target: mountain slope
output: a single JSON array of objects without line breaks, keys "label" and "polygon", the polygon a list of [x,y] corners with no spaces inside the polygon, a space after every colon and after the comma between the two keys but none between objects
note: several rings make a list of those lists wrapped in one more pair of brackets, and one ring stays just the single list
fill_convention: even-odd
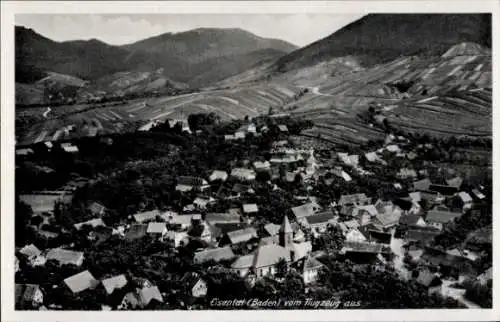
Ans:
[{"label": "mountain slope", "polygon": [[[247,69],[260,60],[275,59],[295,49],[295,45],[279,40],[261,38],[241,29],[200,29],[174,34],[168,33],[123,46],[113,46],[94,39],[86,41],[80,40],[75,41],[57,42],[51,40],[23,27],[16,27],[16,81],[24,83],[32,83],[44,77],[48,71],[72,76],[91,81],[119,72],[150,72],[162,69],[165,76],[175,81],[186,82],[196,77],[195,86],[204,86]],[[218,59],[231,62],[229,68],[223,64],[213,64]],[[248,59],[237,59],[249,54]],[[212,69],[212,73],[206,74],[207,69]],[[220,74],[218,68],[223,68]],[[198,76],[205,73],[203,77]]]},{"label": "mountain slope", "polygon": [[370,66],[374,64],[387,62],[401,56],[418,55],[433,56],[442,54],[453,45],[463,42],[473,42],[491,48],[491,15],[487,14],[370,14],[346,26],[327,37],[278,59],[274,67],[278,72],[285,72],[290,70],[315,64],[335,57],[354,56],[362,58],[364,65]]}]

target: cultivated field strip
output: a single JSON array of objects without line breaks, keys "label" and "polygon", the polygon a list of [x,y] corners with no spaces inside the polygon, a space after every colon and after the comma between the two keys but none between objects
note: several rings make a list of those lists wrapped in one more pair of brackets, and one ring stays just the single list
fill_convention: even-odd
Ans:
[{"label": "cultivated field strip", "polygon": [[[53,117],[48,119],[40,118],[40,121],[32,125],[29,130],[24,133],[18,133],[18,145],[26,145],[55,139],[66,140],[74,137],[89,136],[126,131],[131,131],[153,120],[186,119],[191,113],[215,113],[223,120],[241,119],[247,116],[252,117],[269,112],[270,107],[280,109],[285,105],[291,102],[300,89],[290,85],[276,84],[254,85],[222,90],[218,90],[188,94],[172,97],[165,97],[149,99],[139,99],[120,105],[102,107],[87,105],[83,107],[78,105],[54,108]],[[34,114],[40,116],[46,108],[21,109],[18,117]],[[62,129],[72,123],[76,128],[69,133]]]}]

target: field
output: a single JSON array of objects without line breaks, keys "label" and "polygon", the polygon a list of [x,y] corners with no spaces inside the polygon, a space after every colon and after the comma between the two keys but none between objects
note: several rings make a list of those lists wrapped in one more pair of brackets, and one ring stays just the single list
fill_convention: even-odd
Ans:
[{"label": "field", "polygon": [[[150,122],[170,119],[179,120],[186,120],[189,114],[214,112],[223,120],[241,119],[247,116],[252,117],[268,112],[270,107],[279,108],[293,100],[293,98],[301,89],[293,86],[272,84],[243,86],[231,89],[194,93],[182,95],[130,101],[125,104],[113,104],[103,107],[99,107],[88,105],[79,105],[55,107],[43,117],[48,108],[28,108],[18,109],[16,117],[20,119],[29,117],[35,119],[35,123],[26,128],[17,128],[16,133],[18,145],[27,145],[45,141],[64,140],[76,137],[119,132],[132,131]],[[73,129],[67,128],[73,125]]]},{"label": "field", "polygon": [[426,133],[436,137],[457,136],[492,137],[492,103],[491,54],[486,51],[462,56],[445,55],[441,57],[424,58],[418,57],[404,57],[367,69],[355,69],[330,77],[319,79],[317,73],[312,73],[311,77],[314,81],[307,82],[303,74],[300,78],[293,77],[296,86],[309,88],[309,93],[296,102],[291,103],[288,107],[294,116],[312,120],[315,125],[311,130],[306,131],[304,135],[336,143],[360,144],[370,139],[381,139],[383,133],[357,120],[355,115],[367,111],[370,104],[377,104],[391,125],[412,132]]}]

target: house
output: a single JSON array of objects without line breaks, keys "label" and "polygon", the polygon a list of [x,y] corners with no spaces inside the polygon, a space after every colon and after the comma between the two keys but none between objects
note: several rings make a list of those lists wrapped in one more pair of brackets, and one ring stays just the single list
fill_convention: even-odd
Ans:
[{"label": "house", "polygon": [[433,227],[416,227],[414,228],[410,228],[407,232],[404,239],[409,242],[411,241],[418,242],[426,243],[432,240],[436,236],[440,234],[440,230]]},{"label": "house", "polygon": [[233,187],[231,191],[232,191],[232,193],[239,197],[242,194],[248,193],[249,194],[253,194],[255,193],[251,186],[242,184],[240,183],[235,183]]},{"label": "house", "polygon": [[255,254],[250,254],[238,257],[231,265],[231,269],[242,277],[246,276],[250,273],[253,266]]},{"label": "house", "polygon": [[453,179],[446,180],[446,182],[448,186],[456,188],[458,190],[462,186],[463,180],[462,178],[457,176],[458,177],[451,178]]},{"label": "house", "polygon": [[220,242],[221,247],[222,246],[227,245],[229,244],[234,245],[247,242],[253,239],[258,239],[257,232],[254,227],[250,227],[248,228],[242,229],[229,232],[225,234],[225,235]]},{"label": "house", "polygon": [[113,277],[101,280],[101,284],[102,284],[105,290],[108,295],[112,294],[114,290],[124,288],[127,284],[127,280],[124,274],[122,274]]},{"label": "house", "polygon": [[178,176],[176,182],[177,180],[177,184],[175,188],[176,191],[185,192],[191,191],[194,190],[198,191],[202,191],[210,187],[210,186],[206,180],[202,178],[198,177],[188,176]]},{"label": "house", "polygon": [[422,216],[418,215],[407,215],[401,217],[399,223],[401,225],[405,225],[409,227],[426,227],[426,223]]},{"label": "house", "polygon": [[229,246],[224,246],[226,247],[221,247],[203,250],[195,253],[193,260],[194,262],[200,264],[209,261],[213,261],[218,262],[224,260],[232,260],[235,256],[232,250]]},{"label": "house", "polygon": [[330,224],[335,224],[336,220],[335,216],[334,215],[331,211],[326,211],[324,212],[318,213],[314,215],[306,217],[306,221],[307,225],[310,229],[315,231],[319,233],[326,231],[327,226]]},{"label": "house", "polygon": [[324,266],[323,264],[313,257],[309,256],[308,255],[305,259],[304,257],[302,268],[299,272],[301,273],[303,280],[306,285],[309,284],[316,282],[318,278],[318,274],[319,272]]},{"label": "house", "polygon": [[186,293],[193,297],[198,298],[203,297],[207,295],[207,283],[200,277],[198,273],[189,272],[184,275],[180,281],[183,286],[184,286]]},{"label": "house", "polygon": [[269,223],[264,226],[264,230],[268,235],[269,236],[277,236],[279,232],[281,226],[276,224],[270,223]]},{"label": "house", "polygon": [[226,171],[216,170],[215,169],[209,177],[209,181],[211,182],[219,180],[222,181],[226,181],[228,177],[228,175]]},{"label": "house", "polygon": [[413,179],[417,177],[417,174],[415,170],[413,169],[403,168],[402,167],[398,173],[397,172],[397,177],[400,179]]},{"label": "house", "polygon": [[181,246],[182,245],[186,245],[189,241],[189,237],[187,232],[168,231],[164,237],[164,241],[167,241],[171,243],[176,248]]},{"label": "house", "polygon": [[349,166],[356,167],[359,165],[359,159],[360,159],[359,155],[349,155],[346,153],[339,152],[337,155],[340,161]]},{"label": "house", "polygon": [[27,148],[25,149],[16,149],[16,156],[27,156],[35,153],[34,152],[31,148]]},{"label": "house", "polygon": [[83,222],[75,224],[74,227],[78,230],[79,230],[84,226],[88,226],[94,228],[100,226],[106,226],[101,218],[96,218],[94,219]]},{"label": "house", "polygon": [[86,209],[94,216],[102,216],[106,212],[106,208],[102,205],[100,203],[94,202]]},{"label": "house", "polygon": [[357,228],[353,228],[355,229],[351,229],[346,233],[345,238],[345,240],[351,242],[366,242],[367,240],[367,239],[363,233]]},{"label": "house", "polygon": [[148,228],[148,224],[133,224],[126,233],[125,235],[125,239],[130,240],[138,239],[144,237],[147,233]]},{"label": "house", "polygon": [[271,165],[271,163],[267,160],[263,162],[259,161],[255,161],[253,164],[254,169],[257,171],[266,171],[270,169]]},{"label": "house", "polygon": [[445,197],[438,192],[432,191],[422,191],[424,190],[420,191],[421,200],[424,200],[431,205],[436,204],[442,203],[445,199]]},{"label": "house", "polygon": [[472,193],[477,199],[482,200],[486,198],[486,196],[481,192],[477,189],[473,189],[472,192]]},{"label": "house", "polygon": [[298,219],[313,215],[319,211],[320,210],[320,206],[315,202],[310,202],[300,206],[294,207],[291,209],[296,218]]},{"label": "house", "polygon": [[166,223],[162,222],[150,222],[148,225],[147,230],[147,234],[151,235],[155,238],[162,239],[166,234],[168,230],[167,229]]},{"label": "house", "polygon": [[231,172],[231,176],[239,180],[244,181],[252,181],[256,179],[256,173],[253,169],[241,168],[233,168]]},{"label": "house", "polygon": [[241,131],[238,131],[234,133],[234,139],[238,139],[240,140],[245,139],[246,135],[245,132]]},{"label": "house", "polygon": [[394,144],[390,145],[388,145],[384,148],[388,151],[392,153],[397,153],[401,151],[400,147],[398,145]]},{"label": "house", "polygon": [[458,192],[458,189],[452,186],[435,184],[431,184],[429,188],[430,191],[437,192],[446,197],[450,197],[452,196]]},{"label": "house", "polygon": [[392,234],[386,232],[380,231],[375,227],[372,228],[368,227],[361,227],[360,230],[367,236],[367,240],[368,242],[381,244],[389,246],[391,244],[392,238]]},{"label": "house", "polygon": [[78,147],[69,143],[63,143],[62,142],[61,147],[65,152],[70,153],[75,153],[79,152]]},{"label": "house", "polygon": [[25,256],[28,260],[32,260],[32,259],[37,257],[41,255],[41,252],[35,245],[31,244],[30,245],[26,245],[22,248],[19,251],[19,253]]},{"label": "house", "polygon": [[439,210],[435,208],[436,209],[429,211],[426,217],[426,222],[431,226],[436,228],[440,230],[442,230],[444,225],[451,222],[456,218],[460,217],[462,213],[458,213],[444,210]]},{"label": "house", "polygon": [[372,221],[373,225],[380,229],[388,229],[398,225],[401,216],[401,212],[397,209],[392,210],[394,211],[390,211],[379,214],[378,213]]},{"label": "house", "polygon": [[150,287],[145,287],[140,289],[136,289],[135,292],[130,292],[125,295],[121,303],[118,307],[118,309],[123,310],[139,308],[144,308],[151,304],[154,301],[161,303],[163,303],[163,298],[157,286],[152,286]]},{"label": "house", "polygon": [[381,244],[364,242],[355,242],[345,241],[343,247],[341,251],[343,253],[360,253],[377,254],[382,252],[382,250],[383,246]]},{"label": "house", "polygon": [[77,266],[81,266],[83,262],[84,256],[83,252],[74,251],[61,248],[54,248],[48,252],[46,257],[48,262],[50,260],[55,260],[61,265],[67,264],[71,264]]},{"label": "house", "polygon": [[226,135],[224,135],[224,139],[227,143],[228,142],[232,141],[236,139],[234,135],[230,134]]},{"label": "house", "polygon": [[462,210],[465,211],[471,208],[473,203],[473,200],[469,193],[465,192],[466,191],[461,191],[456,195],[452,198],[452,202],[453,206]]},{"label": "house", "polygon": [[367,225],[367,224],[371,222],[372,217],[376,216],[378,213],[378,211],[375,205],[365,205],[363,206],[353,206],[352,208],[346,209],[345,210],[345,211],[349,211],[351,216],[356,218],[359,222],[361,226]]},{"label": "house", "polygon": [[33,309],[37,308],[43,304],[43,298],[44,300],[43,294],[39,286],[34,284],[15,284],[15,308],[20,310],[25,309]]},{"label": "house", "polygon": [[405,214],[417,214],[421,212],[421,207],[419,203],[418,202],[414,202],[412,199],[407,197],[408,198],[398,198],[393,201],[393,204],[400,208],[403,212]]},{"label": "house", "polygon": [[205,215],[205,220],[208,224],[212,225],[218,223],[240,223],[241,221],[241,215],[239,214],[219,213],[209,213]]},{"label": "house", "polygon": [[211,197],[196,197],[193,203],[198,209],[206,209],[206,206],[215,202],[215,199]]},{"label": "house", "polygon": [[302,259],[309,255],[312,251],[312,243],[309,241],[306,241],[302,242],[298,242],[300,243],[293,242],[289,248],[290,250],[290,258],[291,262],[295,262]]},{"label": "house", "polygon": [[259,246],[255,252],[254,255],[253,269],[257,277],[269,276],[273,276],[277,271],[276,263],[277,265],[280,260],[286,261],[287,263],[291,261],[290,255],[290,251],[284,247],[279,245],[270,244],[268,245]]},{"label": "house", "polygon": [[426,179],[418,180],[413,182],[413,189],[416,191],[428,191],[432,183],[428,178],[424,178]]},{"label": "house", "polygon": [[281,124],[279,125],[278,126],[279,131],[284,133],[288,133],[288,129],[287,125]]},{"label": "house", "polygon": [[185,214],[183,215],[179,215],[171,216],[168,221],[169,226],[170,225],[177,226],[184,230],[189,228],[194,224],[201,223],[202,218],[201,214]]},{"label": "house", "polygon": [[442,282],[440,278],[435,274],[426,269],[419,272],[416,281],[428,289],[429,294],[435,293],[439,293],[442,287]]},{"label": "house", "polygon": [[236,133],[240,132],[245,133],[254,133],[254,135],[257,131],[256,130],[256,125],[253,123],[247,123],[249,124],[245,124],[241,126],[240,126],[236,132]]},{"label": "house", "polygon": [[358,193],[360,194],[342,195],[338,202],[339,207],[340,206],[349,205],[366,205],[371,203],[371,198],[369,198],[363,193]]},{"label": "house", "polygon": [[342,231],[344,235],[348,233],[349,231],[353,229],[356,229],[361,226],[360,225],[358,221],[356,219],[352,219],[352,220],[342,222],[338,224],[338,226]]},{"label": "house", "polygon": [[90,289],[94,289],[99,283],[88,270],[84,271],[64,279],[64,282],[73,293],[78,293],[85,290]]},{"label": "house", "polygon": [[338,177],[342,178],[345,182],[349,182],[353,180],[352,179],[351,176],[347,173],[341,168],[335,168],[333,172],[333,174],[337,176]]},{"label": "house", "polygon": [[138,223],[146,223],[151,221],[155,221],[157,217],[161,215],[159,210],[155,209],[155,210],[148,211],[140,213],[133,215],[134,220]]},{"label": "house", "polygon": [[478,282],[482,285],[487,285],[487,283],[493,279],[493,276],[492,267],[491,267],[485,271],[477,277]]},{"label": "house", "polygon": [[409,195],[410,200],[414,203],[417,203],[421,201],[422,199],[422,195],[420,191],[416,191],[418,192],[410,192]]},{"label": "house", "polygon": [[248,214],[254,214],[258,212],[258,208],[257,204],[243,204],[243,213]]}]

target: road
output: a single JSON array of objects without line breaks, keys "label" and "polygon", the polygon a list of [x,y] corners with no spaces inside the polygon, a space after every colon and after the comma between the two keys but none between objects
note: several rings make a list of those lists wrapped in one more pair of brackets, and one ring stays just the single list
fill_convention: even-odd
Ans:
[{"label": "road", "polygon": [[43,113],[43,117],[46,118],[47,118],[48,113],[52,112],[51,111],[51,108],[49,107],[47,107],[47,110]]}]

